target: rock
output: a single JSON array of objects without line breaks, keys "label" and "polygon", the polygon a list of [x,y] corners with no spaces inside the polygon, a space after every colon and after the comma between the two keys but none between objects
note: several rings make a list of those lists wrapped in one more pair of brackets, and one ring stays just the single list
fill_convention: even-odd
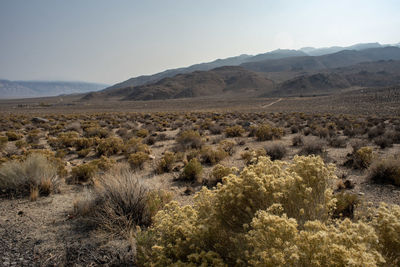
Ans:
[{"label": "rock", "polygon": [[365,194],[363,192],[359,192],[358,195],[363,196]]},{"label": "rock", "polygon": [[39,117],[35,117],[30,120],[34,123],[48,123],[49,121],[49,120]]}]

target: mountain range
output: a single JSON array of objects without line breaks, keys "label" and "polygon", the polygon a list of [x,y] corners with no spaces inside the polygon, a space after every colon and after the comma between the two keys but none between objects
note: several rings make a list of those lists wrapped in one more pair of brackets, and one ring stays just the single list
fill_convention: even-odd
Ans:
[{"label": "mountain range", "polygon": [[[275,53],[274,57],[270,55],[256,56],[263,60],[251,62],[251,58],[246,58],[247,62],[243,63],[238,66],[224,66],[205,71],[197,71],[177,74],[172,77],[166,77],[156,81],[138,85],[124,86],[120,84],[98,92],[89,93],[81,99],[85,101],[94,99],[145,100],[202,97],[247,97],[290,96],[328,94],[348,88],[356,87],[387,86],[400,85],[400,48],[393,46],[370,48],[359,50],[345,50],[330,54],[318,56],[302,56],[292,51],[293,56],[279,58]],[[280,50],[280,56],[289,52]]]},{"label": "mountain range", "polygon": [[93,91],[97,91],[103,89],[108,86],[104,84],[89,83],[83,82],[74,82],[52,81],[18,81],[0,80],[0,99],[25,98],[41,97],[50,96],[55,96],[67,94],[79,94]]}]

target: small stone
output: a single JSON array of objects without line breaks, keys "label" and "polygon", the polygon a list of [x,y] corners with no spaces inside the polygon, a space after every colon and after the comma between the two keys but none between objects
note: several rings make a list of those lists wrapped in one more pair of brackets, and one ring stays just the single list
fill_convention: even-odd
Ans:
[{"label": "small stone", "polygon": [[365,194],[363,192],[359,192],[358,195],[363,196]]}]

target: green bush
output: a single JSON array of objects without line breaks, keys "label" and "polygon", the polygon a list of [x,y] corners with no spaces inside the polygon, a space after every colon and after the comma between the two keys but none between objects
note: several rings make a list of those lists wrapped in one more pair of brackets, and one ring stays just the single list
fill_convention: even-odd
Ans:
[{"label": "green bush", "polygon": [[196,159],[198,158],[193,158],[186,164],[181,175],[179,179],[187,181],[195,182],[196,181],[200,181],[200,176],[202,172],[202,167],[201,163]]},{"label": "green bush", "polygon": [[[374,266],[383,264],[386,260],[392,263],[398,259],[398,243],[400,216],[394,216],[400,211],[398,206],[392,211],[382,211],[384,218],[380,219],[379,210],[375,220],[377,224],[331,218],[336,201],[330,186],[336,179],[332,165],[327,167],[319,157],[296,157],[292,163],[274,162],[265,157],[260,157],[258,163],[245,168],[239,176],[231,175],[223,184],[212,190],[204,188],[194,196],[194,206],[181,206],[176,202],[172,202],[156,214],[153,225],[147,230],[139,232],[137,236],[138,251],[138,265],[143,266],[248,266]],[[391,247],[392,259],[383,257],[387,247]],[[393,236],[386,236],[389,229]],[[375,229],[382,229],[377,235]],[[395,215],[388,218],[388,214]]]},{"label": "green bush", "polygon": [[71,173],[71,177],[74,183],[82,182],[87,182],[92,181],[92,179],[98,170],[98,169],[97,165],[90,163],[86,163],[72,168]]}]

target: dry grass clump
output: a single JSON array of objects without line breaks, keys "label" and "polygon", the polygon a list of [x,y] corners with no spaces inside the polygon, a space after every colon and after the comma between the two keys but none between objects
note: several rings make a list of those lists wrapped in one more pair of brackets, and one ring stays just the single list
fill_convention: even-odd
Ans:
[{"label": "dry grass clump", "polygon": [[378,160],[371,165],[369,169],[369,179],[376,183],[391,184],[398,186],[400,186],[400,159],[398,158],[390,158],[388,159]]},{"label": "dry grass clump", "polygon": [[92,137],[105,138],[109,136],[110,131],[104,128],[100,128],[95,126],[93,127],[89,127],[84,129],[84,135],[87,137]]},{"label": "dry grass clump", "polygon": [[166,191],[160,190],[153,191],[149,189],[139,181],[137,176],[125,166],[117,165],[108,172],[101,176],[96,177],[94,187],[84,198],[75,202],[75,212],[83,218],[88,223],[94,227],[103,229],[115,234],[121,235],[128,234],[137,226],[141,226],[148,227],[152,222],[152,218],[156,212],[171,200],[172,195]]},{"label": "dry grass clump", "polygon": [[287,150],[284,144],[279,142],[280,143],[273,143],[265,147],[266,153],[271,159],[272,160],[280,160],[287,154]]},{"label": "dry grass clump", "polygon": [[331,147],[338,148],[346,148],[347,144],[347,138],[343,136],[339,136],[341,137],[331,137],[328,142]]},{"label": "dry grass clump", "polygon": [[187,181],[192,182],[201,182],[200,177],[201,179],[200,175],[202,174],[203,169],[201,164],[198,160],[197,158],[192,158],[185,166],[180,176],[179,175],[179,180]]},{"label": "dry grass clump", "polygon": [[280,139],[284,134],[284,132],[282,128],[277,128],[272,126],[268,124],[263,124],[256,128],[255,134],[257,141],[265,141],[275,139]]},{"label": "dry grass clump", "polygon": [[362,147],[361,148],[359,144],[354,144],[352,153],[348,155],[348,158],[346,162],[345,161],[345,166],[347,166],[351,167],[355,169],[364,169],[368,168],[371,164],[374,158],[373,151],[371,147]]},{"label": "dry grass clump", "polygon": [[38,195],[48,195],[54,192],[57,192],[59,187],[60,181],[57,171],[57,167],[42,154],[32,154],[27,156],[26,160],[20,162],[16,160],[4,163],[0,168],[0,190],[8,195],[24,196],[32,194],[32,198],[36,199]]},{"label": "dry grass clump", "polygon": [[98,168],[95,164],[91,163],[84,163],[71,169],[71,177],[73,182],[76,183],[83,183],[91,181],[94,176],[98,170]]},{"label": "dry grass clump", "polygon": [[233,125],[235,126],[232,126],[225,128],[225,133],[226,137],[241,137],[242,135],[245,131],[242,126],[238,125]]},{"label": "dry grass clump", "polygon": [[200,149],[203,144],[203,142],[199,132],[191,130],[187,130],[178,134],[177,138],[176,136],[176,141],[180,147],[181,148],[185,150],[188,149]]}]

